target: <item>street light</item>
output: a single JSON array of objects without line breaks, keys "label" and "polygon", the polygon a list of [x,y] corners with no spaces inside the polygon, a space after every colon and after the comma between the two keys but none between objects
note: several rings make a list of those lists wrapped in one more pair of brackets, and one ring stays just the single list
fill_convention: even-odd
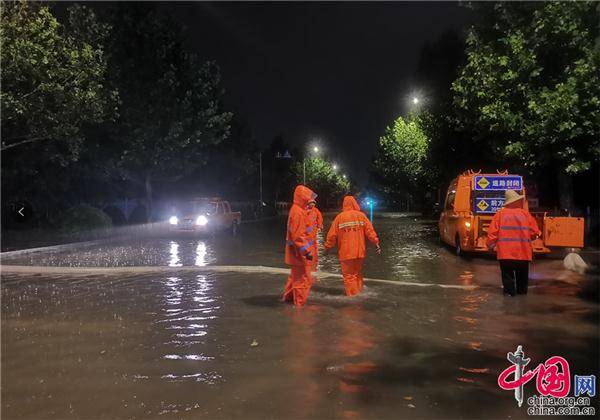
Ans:
[{"label": "street light", "polygon": [[420,101],[418,97],[416,96],[415,95],[412,99],[412,103],[415,105],[417,105],[419,102]]},{"label": "street light", "polygon": [[372,198],[368,197],[367,197],[365,201],[365,202],[369,208],[370,218],[371,224],[373,221],[373,209],[375,202]]},{"label": "street light", "polygon": [[333,164],[333,170],[336,171],[337,171],[338,168],[337,164]]},{"label": "street light", "polygon": [[319,152],[319,148],[318,146],[314,146],[313,149],[314,153],[318,153]]},{"label": "street light", "polygon": [[346,179],[346,175],[344,174],[342,175],[343,179]]}]

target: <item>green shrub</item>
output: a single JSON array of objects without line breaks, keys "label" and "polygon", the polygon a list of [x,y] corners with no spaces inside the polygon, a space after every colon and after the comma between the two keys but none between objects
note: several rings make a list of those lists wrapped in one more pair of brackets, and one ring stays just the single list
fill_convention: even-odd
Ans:
[{"label": "green shrub", "polygon": [[100,209],[87,205],[77,205],[66,211],[63,217],[61,225],[61,229],[66,232],[76,232],[104,228],[108,228],[112,226],[112,222],[109,216]]}]

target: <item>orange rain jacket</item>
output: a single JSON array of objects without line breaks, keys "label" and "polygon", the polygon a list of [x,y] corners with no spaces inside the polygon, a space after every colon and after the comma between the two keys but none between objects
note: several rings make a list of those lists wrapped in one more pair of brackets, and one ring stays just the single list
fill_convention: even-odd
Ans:
[{"label": "orange rain jacket", "polygon": [[313,210],[315,212],[316,216],[316,221],[318,231],[323,229],[323,218],[322,214],[318,208],[314,207]]},{"label": "orange rain jacket", "polygon": [[292,266],[302,266],[312,264],[306,259],[306,255],[312,250],[313,242],[311,239],[312,223],[307,210],[307,204],[316,198],[316,194],[308,188],[302,185],[298,185],[294,192],[293,204],[289,213],[287,228],[285,254],[285,263]]},{"label": "orange rain jacket", "polygon": [[517,208],[522,203],[516,202],[504,207],[495,214],[489,226],[487,233],[487,243],[488,247],[496,246],[497,260],[520,260],[531,261],[533,253],[532,248],[532,237],[541,233],[535,220],[529,212],[522,208]]},{"label": "orange rain jacket", "polygon": [[338,248],[339,260],[342,261],[354,259],[365,258],[366,251],[365,242],[365,237],[375,245],[379,245],[379,239],[371,223],[364,213],[361,212],[358,204],[354,197],[350,196],[345,196],[343,202],[343,211],[336,216],[328,233],[325,245],[325,248],[329,249],[337,245]]},{"label": "orange rain jacket", "polygon": [[313,257],[311,264],[313,267],[313,269],[316,269],[318,262],[318,242],[317,238],[318,234],[318,230],[323,230],[323,218],[321,213],[316,206],[308,210],[308,216],[310,220],[311,224],[309,235],[309,238],[312,242],[311,252]]}]

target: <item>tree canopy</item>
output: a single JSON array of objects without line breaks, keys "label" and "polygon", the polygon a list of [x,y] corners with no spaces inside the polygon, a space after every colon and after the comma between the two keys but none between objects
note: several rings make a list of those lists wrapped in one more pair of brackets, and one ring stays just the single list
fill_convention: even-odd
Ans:
[{"label": "tree canopy", "polygon": [[292,169],[298,184],[303,183],[304,171],[306,175],[306,185],[318,194],[322,203],[325,205],[332,204],[344,195],[349,193],[351,186],[350,181],[335,169],[333,164],[325,159],[317,156],[305,158],[304,162],[298,161],[294,164]]},{"label": "tree canopy", "polygon": [[102,44],[110,29],[107,25],[100,24],[91,10],[83,5],[70,8],[67,25],[61,25],[52,14],[47,6],[25,1],[4,3],[2,9],[2,24],[0,29],[2,78],[1,104],[2,114],[2,140],[1,149],[5,151],[31,143],[56,141],[67,142],[59,157],[76,158],[83,138],[83,129],[86,125],[97,124],[113,117],[116,112],[118,92],[109,87],[106,80],[107,68],[107,58]]},{"label": "tree canopy", "polygon": [[536,168],[554,164],[560,172],[574,174],[590,169],[592,160],[600,158],[600,87],[599,4],[592,2],[555,2],[521,3],[502,2],[475,6],[482,17],[481,23],[472,28],[467,39],[467,62],[453,86],[454,103],[457,108],[456,121],[460,127],[474,130],[479,138],[491,144],[494,152],[501,156],[520,162],[523,167]]},{"label": "tree canopy", "polygon": [[[190,176],[221,150],[216,146],[229,138],[232,114],[224,110],[219,66],[211,61],[203,61],[185,49],[185,31],[152,4],[121,4],[102,7],[96,15],[90,8],[76,4],[69,6],[60,22],[56,19],[50,6],[23,1],[3,3],[1,35],[2,41],[2,148],[3,152],[2,181],[3,192],[12,198],[27,199],[47,208],[65,207],[70,203],[86,201],[97,205],[120,196],[138,197],[145,193],[150,211],[153,188],[158,185],[167,188],[183,177]],[[238,153],[247,153],[252,147],[245,145]]]},{"label": "tree canopy", "polygon": [[398,194],[402,192],[409,192],[418,195],[420,191],[425,192],[425,187],[429,185],[432,175],[429,169],[425,165],[428,154],[430,140],[423,129],[421,117],[412,115],[407,118],[401,116],[396,119],[392,125],[387,127],[384,134],[379,140],[379,146],[371,167],[371,172],[382,187],[383,191],[388,194]]},{"label": "tree canopy", "polygon": [[109,20],[114,28],[109,41],[111,81],[119,90],[121,98],[121,110],[119,118],[109,132],[117,139],[121,148],[117,157],[118,167],[125,178],[144,185],[147,202],[152,202],[152,190],[154,182],[167,181],[174,182],[205,164],[208,159],[207,148],[228,139],[232,114],[223,110],[222,99],[223,92],[218,65],[212,61],[202,62],[184,48],[184,33],[169,18],[162,15],[153,5],[139,4],[128,4],[116,7],[109,13]]}]

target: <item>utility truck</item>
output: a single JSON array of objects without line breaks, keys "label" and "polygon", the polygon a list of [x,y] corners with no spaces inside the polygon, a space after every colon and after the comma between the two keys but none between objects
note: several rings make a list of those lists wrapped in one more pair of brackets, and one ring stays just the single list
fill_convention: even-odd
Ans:
[{"label": "utility truck", "polygon": [[[515,190],[525,196],[524,208],[529,211],[529,204],[522,176],[503,172],[498,172],[494,174],[484,174],[470,170],[453,179],[448,189],[439,221],[439,232],[441,241],[453,247],[458,255],[465,253],[486,253],[491,252],[486,245],[487,231],[493,216],[504,205],[504,191],[508,189]],[[583,248],[584,244],[584,217],[557,217],[551,216],[546,212],[539,212],[531,211],[542,233],[541,237],[532,242],[534,254],[546,254],[556,247]]]}]

